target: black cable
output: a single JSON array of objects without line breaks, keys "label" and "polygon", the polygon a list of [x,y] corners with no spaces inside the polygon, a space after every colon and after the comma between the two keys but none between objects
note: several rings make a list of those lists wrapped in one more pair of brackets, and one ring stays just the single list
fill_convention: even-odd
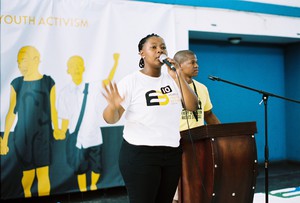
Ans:
[{"label": "black cable", "polygon": [[[176,73],[178,80],[179,84],[179,88],[181,92],[182,98],[182,102],[184,110],[186,115],[186,119],[188,128],[188,133],[189,137],[192,147],[193,155],[194,155],[193,157],[196,164],[198,163],[196,155],[196,152],[194,142],[192,138],[191,131],[188,118],[187,111],[185,107],[186,107],[184,96],[182,90],[182,88],[179,76],[177,72],[177,71],[174,72]],[[203,177],[201,173],[201,171],[199,167],[197,167],[197,171],[198,171],[202,187],[205,192],[207,196],[208,199],[209,197],[209,195],[204,185],[203,181]],[[198,101],[198,96],[197,99]]]}]

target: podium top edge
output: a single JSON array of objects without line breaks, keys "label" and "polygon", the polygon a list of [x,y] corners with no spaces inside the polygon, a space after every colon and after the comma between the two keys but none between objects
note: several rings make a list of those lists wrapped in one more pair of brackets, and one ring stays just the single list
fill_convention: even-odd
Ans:
[{"label": "podium top edge", "polygon": [[191,130],[185,130],[180,132],[182,140],[189,139],[190,135],[191,134],[194,139],[201,139],[219,137],[230,136],[249,135],[253,135],[258,132],[257,131],[256,122],[252,121],[254,122],[249,122],[229,123],[215,124],[205,125],[190,129]]}]

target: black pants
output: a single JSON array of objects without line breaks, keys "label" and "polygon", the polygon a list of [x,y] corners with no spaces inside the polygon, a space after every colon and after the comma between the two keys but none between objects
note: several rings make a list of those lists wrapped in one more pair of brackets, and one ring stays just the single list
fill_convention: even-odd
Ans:
[{"label": "black pants", "polygon": [[92,171],[96,173],[102,173],[102,145],[103,144],[95,146],[86,148],[79,149],[83,151],[79,154],[79,166],[75,172],[77,175],[86,173],[90,171]]},{"label": "black pants", "polygon": [[120,170],[124,180],[127,190],[130,202],[131,203],[172,203],[173,198],[176,190],[181,173],[182,163],[182,148],[180,147],[176,148],[168,147],[135,146],[130,144],[124,140],[121,147],[119,161]]}]

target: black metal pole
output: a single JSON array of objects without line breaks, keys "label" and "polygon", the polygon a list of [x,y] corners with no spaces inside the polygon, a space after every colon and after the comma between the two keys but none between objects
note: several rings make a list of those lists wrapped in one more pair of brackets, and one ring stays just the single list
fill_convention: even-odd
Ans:
[{"label": "black metal pole", "polygon": [[265,112],[264,110],[265,120],[265,202],[268,203],[269,201],[268,195],[269,187],[269,183],[268,179],[269,175],[268,171],[269,159],[269,155],[268,138],[268,108],[267,104],[268,100],[268,95],[265,95],[264,93],[263,98],[264,106]]}]

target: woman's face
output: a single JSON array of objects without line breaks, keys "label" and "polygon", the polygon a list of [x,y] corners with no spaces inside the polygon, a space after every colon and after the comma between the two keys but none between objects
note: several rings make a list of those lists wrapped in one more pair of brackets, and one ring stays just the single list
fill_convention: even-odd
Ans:
[{"label": "woman's face", "polygon": [[153,37],[148,38],[144,45],[143,46],[142,50],[140,52],[141,57],[144,59],[145,67],[149,66],[154,67],[161,67],[162,65],[162,64],[159,59],[160,55],[163,54],[167,54],[166,46],[164,40],[160,37],[153,36]]}]

